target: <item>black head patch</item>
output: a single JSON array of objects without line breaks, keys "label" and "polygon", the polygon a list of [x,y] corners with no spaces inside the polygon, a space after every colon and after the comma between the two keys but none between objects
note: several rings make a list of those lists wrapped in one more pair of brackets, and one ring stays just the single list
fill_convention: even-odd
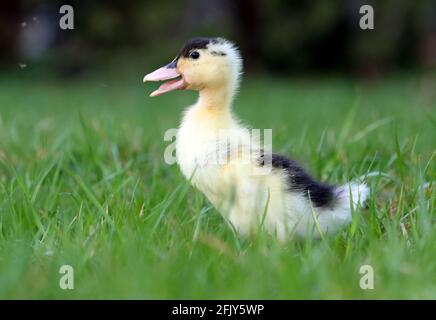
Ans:
[{"label": "black head patch", "polygon": [[196,49],[206,49],[209,44],[210,43],[215,39],[213,38],[208,38],[200,37],[198,38],[194,38],[189,40],[180,51],[178,55],[177,54],[177,58],[182,57],[188,57],[190,52]]},{"label": "black head patch", "polygon": [[[188,41],[182,48],[179,52],[176,57],[171,63],[167,65],[167,68],[174,68],[177,66],[177,62],[180,57],[187,58],[192,51],[198,49],[207,49],[209,44],[214,44],[223,43],[225,39],[219,38],[196,37],[198,38],[193,38]],[[219,51],[214,51],[210,54],[221,56],[225,56],[226,53]]]}]

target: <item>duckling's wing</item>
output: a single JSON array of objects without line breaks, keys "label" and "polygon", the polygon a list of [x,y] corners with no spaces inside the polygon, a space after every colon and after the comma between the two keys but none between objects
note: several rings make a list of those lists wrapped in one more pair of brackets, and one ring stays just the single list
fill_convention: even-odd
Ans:
[{"label": "duckling's wing", "polygon": [[[335,187],[327,184],[320,183],[313,179],[310,174],[305,171],[303,167],[299,165],[296,161],[292,160],[285,156],[278,154],[272,154],[270,162],[273,168],[277,170],[283,170],[286,177],[288,191],[302,193],[307,199],[311,201],[314,207],[324,207],[333,206],[335,199]],[[259,160],[261,166],[270,159],[266,159],[267,155],[262,154]]]}]

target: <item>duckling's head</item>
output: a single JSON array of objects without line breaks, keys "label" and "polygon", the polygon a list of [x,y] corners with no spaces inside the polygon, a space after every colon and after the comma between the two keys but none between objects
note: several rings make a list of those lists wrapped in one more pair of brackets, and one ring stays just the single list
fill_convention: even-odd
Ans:
[{"label": "duckling's head", "polygon": [[156,96],[178,89],[186,89],[199,91],[208,89],[217,90],[224,89],[233,92],[238,88],[240,75],[242,70],[242,61],[238,49],[229,41],[222,38],[193,38],[185,44],[176,57],[172,62],[165,66],[160,68],[144,77],[144,82],[149,81],[155,81],[172,80],[164,83],[156,90],[149,95]]}]

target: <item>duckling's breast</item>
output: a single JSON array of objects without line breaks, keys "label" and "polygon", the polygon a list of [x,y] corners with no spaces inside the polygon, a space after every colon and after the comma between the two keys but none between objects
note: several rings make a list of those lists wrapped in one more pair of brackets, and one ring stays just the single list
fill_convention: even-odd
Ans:
[{"label": "duckling's breast", "polygon": [[[285,212],[284,189],[285,184],[279,172],[272,172],[263,175],[258,172],[259,166],[257,158],[260,151],[258,147],[251,145],[251,136],[245,128],[235,125],[231,125],[221,130],[210,130],[201,123],[194,121],[187,115],[179,128],[176,146],[177,162],[184,176],[198,189],[203,192],[210,202],[242,233],[249,233],[261,220],[265,210],[270,211],[264,225],[270,226],[273,231],[283,225]],[[237,138],[239,144],[235,143],[228,145],[228,141]],[[246,146],[250,146],[246,155],[242,152]],[[234,145],[238,145],[238,153],[234,149]]]}]

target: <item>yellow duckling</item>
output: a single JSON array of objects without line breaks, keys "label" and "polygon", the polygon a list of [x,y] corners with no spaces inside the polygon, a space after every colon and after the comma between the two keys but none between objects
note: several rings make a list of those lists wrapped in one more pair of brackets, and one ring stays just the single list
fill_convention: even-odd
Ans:
[{"label": "yellow duckling", "polygon": [[177,162],[183,174],[194,186],[200,190],[226,219],[239,233],[246,235],[258,230],[260,225],[281,240],[289,239],[294,235],[300,237],[318,237],[323,234],[334,232],[351,222],[353,206],[363,205],[370,191],[365,184],[351,183],[338,187],[317,182],[293,161],[281,155],[273,154],[266,146],[262,147],[249,130],[238,121],[232,113],[232,102],[239,86],[242,69],[242,61],[238,49],[230,42],[222,38],[196,38],[189,40],[171,63],[145,76],[143,82],[168,80],[149,96],[156,96],[178,89],[186,89],[198,91],[199,97],[196,103],[187,108],[177,134],[176,148]]}]

